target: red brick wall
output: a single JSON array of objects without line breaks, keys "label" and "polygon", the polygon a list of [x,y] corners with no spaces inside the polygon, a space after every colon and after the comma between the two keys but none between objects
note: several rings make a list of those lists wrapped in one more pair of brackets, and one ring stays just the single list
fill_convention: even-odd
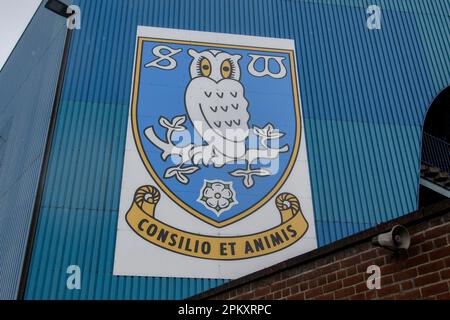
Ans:
[{"label": "red brick wall", "polygon": [[[411,245],[407,253],[402,255],[396,255],[386,249],[374,247],[370,242],[371,237],[337,250],[330,250],[330,253],[297,265],[273,272],[268,272],[266,276],[261,276],[249,282],[241,281],[242,285],[230,284],[226,290],[213,290],[202,298],[221,299],[450,299],[450,209],[448,208],[439,215],[413,222],[407,226],[412,238]],[[371,290],[367,288],[366,282],[370,274],[366,273],[369,265],[378,265],[381,269],[381,290]]]}]

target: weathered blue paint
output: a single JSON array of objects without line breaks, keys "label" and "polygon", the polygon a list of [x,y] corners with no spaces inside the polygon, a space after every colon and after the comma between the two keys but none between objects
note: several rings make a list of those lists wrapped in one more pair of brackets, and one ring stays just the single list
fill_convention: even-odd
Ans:
[{"label": "weathered blue paint", "polygon": [[[366,27],[368,1],[348,0],[285,1],[277,0],[154,0],[76,0],[82,10],[82,29],[75,31],[58,119],[26,293],[27,299],[180,299],[221,284],[224,280],[124,277],[112,277],[116,230],[136,30],[138,25],[198,30],[295,39],[301,96],[305,122],[318,241],[321,246],[379,223],[417,209],[422,122],[427,109],[438,92],[450,84],[450,2],[417,0],[391,1],[375,1],[382,7],[382,29],[369,31]],[[66,267],[71,264],[80,265],[82,272],[82,291],[66,290]]]}]

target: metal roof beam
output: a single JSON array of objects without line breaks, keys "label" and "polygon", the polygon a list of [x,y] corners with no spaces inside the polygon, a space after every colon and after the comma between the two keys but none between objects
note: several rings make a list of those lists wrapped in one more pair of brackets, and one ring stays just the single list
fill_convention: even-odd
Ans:
[{"label": "metal roof beam", "polygon": [[45,3],[45,8],[65,18],[66,18],[70,17],[72,13],[70,12],[69,14],[69,6],[66,4],[58,0],[48,0],[46,4]]}]

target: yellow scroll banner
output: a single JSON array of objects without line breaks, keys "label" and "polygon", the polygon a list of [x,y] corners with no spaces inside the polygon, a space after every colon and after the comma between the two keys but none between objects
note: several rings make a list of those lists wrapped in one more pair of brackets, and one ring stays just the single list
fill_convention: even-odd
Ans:
[{"label": "yellow scroll banner", "polygon": [[308,224],[301,211],[299,201],[294,195],[287,193],[280,194],[276,199],[276,205],[282,220],[281,224],[273,228],[259,233],[233,237],[227,236],[219,237],[196,234],[177,229],[162,222],[155,218],[155,210],[160,198],[160,193],[155,187],[145,186],[137,189],[133,203],[126,216],[127,223],[140,237],[157,246],[181,254],[198,258],[217,260],[238,260],[252,258],[273,253],[289,247],[302,238],[308,228]]}]

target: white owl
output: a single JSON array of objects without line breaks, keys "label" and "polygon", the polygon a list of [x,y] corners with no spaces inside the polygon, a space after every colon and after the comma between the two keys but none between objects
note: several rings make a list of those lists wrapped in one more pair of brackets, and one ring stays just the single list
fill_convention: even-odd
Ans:
[{"label": "white owl", "polygon": [[196,131],[208,145],[200,150],[201,154],[193,155],[195,163],[208,158],[216,166],[222,166],[227,163],[245,156],[246,148],[245,142],[249,134],[249,122],[250,116],[247,110],[249,104],[244,95],[244,88],[240,81],[240,69],[239,62],[241,55],[232,55],[222,51],[214,50],[208,50],[200,52],[191,49],[187,52],[193,59],[190,65],[190,72],[191,80],[186,89],[185,102],[187,113]]}]

